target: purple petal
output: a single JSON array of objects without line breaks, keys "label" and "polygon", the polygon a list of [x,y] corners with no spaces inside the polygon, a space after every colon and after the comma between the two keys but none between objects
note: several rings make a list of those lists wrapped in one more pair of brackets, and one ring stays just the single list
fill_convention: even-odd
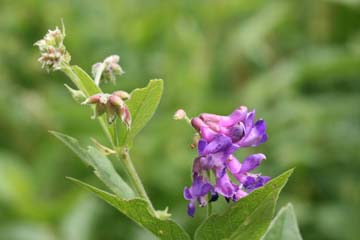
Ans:
[{"label": "purple petal", "polygon": [[208,194],[212,189],[213,188],[211,184],[207,183],[203,184],[205,185],[202,185],[200,193],[201,196],[204,196]]},{"label": "purple petal", "polygon": [[221,151],[224,151],[232,145],[232,142],[230,138],[222,135],[217,135],[205,148],[203,152],[203,154],[217,153]]},{"label": "purple petal", "polygon": [[207,143],[204,139],[200,139],[198,143],[198,153],[199,155],[203,155],[203,152],[207,144]]},{"label": "purple petal", "polygon": [[216,136],[218,133],[214,131],[208,127],[207,126],[205,127],[201,127],[200,131],[199,131],[202,138],[203,138],[209,142],[213,140]]},{"label": "purple petal", "polygon": [[196,117],[192,119],[191,122],[192,125],[196,130],[201,131],[199,130],[203,127],[207,127],[207,126],[203,120],[198,117]]},{"label": "purple petal", "polygon": [[194,203],[195,202],[190,201],[192,202],[189,202],[187,212],[189,216],[193,217],[195,213],[195,209],[196,207]]},{"label": "purple petal", "polygon": [[241,173],[245,173],[251,171],[260,165],[261,162],[266,158],[264,154],[258,153],[259,154],[254,154],[250,155],[246,158],[245,159],[242,164],[240,171]]},{"label": "purple petal", "polygon": [[239,172],[241,167],[241,163],[232,155],[230,155],[227,162],[227,167],[232,174],[235,174]]},{"label": "purple petal", "polygon": [[245,137],[242,138],[238,144],[239,146],[244,147],[252,146],[253,147],[257,146],[267,140],[266,132],[266,125],[264,120],[258,120],[255,124],[245,136]]},{"label": "purple petal", "polygon": [[224,196],[225,197],[231,198],[235,193],[238,189],[238,186],[237,186],[231,182],[227,174],[224,174],[222,177],[217,179],[215,189],[216,192]]},{"label": "purple petal", "polygon": [[250,192],[256,189],[257,188],[264,186],[270,179],[270,177],[266,176],[252,175],[254,176],[248,176],[244,184],[243,183],[244,188]]},{"label": "purple petal", "polygon": [[186,188],[185,186],[183,194],[185,199],[187,200],[191,200],[193,198],[191,194],[190,190],[187,186]]},{"label": "purple petal", "polygon": [[230,137],[233,142],[238,142],[244,136],[245,132],[245,127],[243,123],[241,122],[240,122],[236,124],[230,129],[229,134]]},{"label": "purple petal", "polygon": [[254,124],[255,114],[255,110],[252,111],[248,113],[247,114],[245,121],[245,126],[246,130],[247,130],[252,128]]},{"label": "purple petal", "polygon": [[219,122],[223,117],[224,116],[216,115],[217,114],[202,113],[200,116],[200,118],[206,122],[210,121],[211,122]]},{"label": "purple petal", "polygon": [[237,192],[235,193],[233,197],[233,201],[237,201],[242,198],[248,195],[248,193],[244,191],[239,188]]},{"label": "purple petal", "polygon": [[219,123],[219,125],[220,125],[224,127],[230,127],[239,122],[241,122],[245,120],[247,113],[247,109],[245,106],[241,106],[230,114],[229,116],[223,117]]}]

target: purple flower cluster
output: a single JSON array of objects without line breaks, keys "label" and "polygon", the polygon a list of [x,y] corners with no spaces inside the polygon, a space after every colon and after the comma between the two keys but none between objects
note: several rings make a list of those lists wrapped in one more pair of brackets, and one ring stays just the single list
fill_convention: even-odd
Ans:
[{"label": "purple flower cluster", "polygon": [[[259,145],[267,140],[266,129],[265,123],[262,119],[255,121],[255,111],[248,112],[246,106],[241,106],[228,116],[223,116],[212,114],[204,113],[199,116],[192,119],[191,124],[197,131],[201,138],[198,142],[198,157],[195,158],[193,165],[193,182],[191,187],[185,187],[184,192],[184,198],[189,201],[188,208],[188,215],[194,216],[197,201],[201,207],[206,206],[209,201],[215,201],[221,194],[227,201],[231,200],[236,201],[245,196],[255,189],[262,186],[271,179],[270,177],[257,174],[251,173],[266,157],[261,153],[249,155],[240,163],[233,154],[237,149],[245,147],[254,147]],[[210,174],[213,173],[215,177],[214,183],[210,183]],[[236,179],[238,183],[233,182],[230,178],[228,174],[230,174]]]}]

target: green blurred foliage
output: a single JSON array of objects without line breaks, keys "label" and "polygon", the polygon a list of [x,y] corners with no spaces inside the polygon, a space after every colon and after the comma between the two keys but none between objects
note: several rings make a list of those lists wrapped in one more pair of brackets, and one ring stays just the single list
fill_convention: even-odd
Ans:
[{"label": "green blurred foliage", "polygon": [[[165,90],[158,112],[136,139],[133,150],[135,164],[156,207],[163,210],[167,205],[174,216],[188,231],[193,232],[205,214],[202,209],[194,220],[186,216],[186,202],[182,196],[183,187],[190,184],[190,171],[195,152],[189,148],[194,131],[183,122],[172,121],[172,115],[176,109],[183,108],[192,116],[205,112],[226,114],[239,105],[246,105],[257,110],[258,117],[266,118],[270,140],[258,149],[244,149],[240,157],[255,151],[264,152],[268,157],[262,167],[262,173],[274,176],[291,167],[297,168],[280,198],[280,205],[291,200],[299,218],[300,230],[305,240],[359,239],[360,203],[359,173],[360,167],[360,4],[357,0],[251,1],[227,0],[200,1],[120,0],[99,1],[69,0],[63,1],[25,0],[19,1],[1,0],[0,6],[0,240],[51,240],[150,239],[154,238],[113,209],[69,182],[64,176],[72,176],[93,183],[98,183],[90,169],[85,167],[78,158],[50,135],[47,130],[55,130],[73,135],[85,143],[90,143],[90,135],[106,142],[96,121],[90,120],[91,110],[74,103],[63,84],[71,84],[62,73],[45,74],[37,61],[38,51],[32,44],[42,37],[48,29],[60,24],[63,17],[67,28],[66,45],[72,55],[72,63],[80,65],[89,72],[92,64],[111,54],[119,54],[126,73],[115,86],[105,86],[109,91],[114,88],[128,90],[146,85],[150,78],[164,78]],[[219,209],[227,206],[221,199],[216,205]]]}]

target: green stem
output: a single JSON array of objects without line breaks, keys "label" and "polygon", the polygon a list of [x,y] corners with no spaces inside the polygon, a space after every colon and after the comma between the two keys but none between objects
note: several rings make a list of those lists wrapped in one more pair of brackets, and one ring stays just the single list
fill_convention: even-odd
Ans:
[{"label": "green stem", "polygon": [[124,149],[120,155],[119,153],[119,156],[122,160],[122,162],[130,179],[135,190],[139,196],[147,201],[151,207],[152,210],[155,211],[149,198],[146,192],[139,176],[138,175],[136,170],[134,166],[128,151],[127,149]]},{"label": "green stem", "polygon": [[[149,203],[151,209],[155,214],[155,211],[142,183],[132,162],[127,148],[119,149],[118,136],[118,127],[116,123],[117,121],[112,125],[114,133],[113,138],[110,132],[111,128],[107,123],[106,119],[103,117],[99,117],[98,119],[103,130],[109,139],[113,147],[117,150],[119,158],[123,164],[125,170],[128,175],[130,180],[138,195]],[[69,65],[65,65],[62,69],[65,74],[70,78],[77,87],[79,89],[85,93],[85,95],[89,97],[89,93],[83,85],[81,81]]]},{"label": "green stem", "polygon": [[208,202],[207,207],[207,217],[210,217],[212,213],[212,203],[210,202]]}]

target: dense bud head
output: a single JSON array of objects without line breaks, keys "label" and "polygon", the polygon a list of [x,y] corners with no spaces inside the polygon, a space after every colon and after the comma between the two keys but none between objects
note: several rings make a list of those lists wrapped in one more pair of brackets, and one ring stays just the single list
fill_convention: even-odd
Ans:
[{"label": "dense bud head", "polygon": [[70,54],[66,50],[66,48],[63,43],[65,37],[64,28],[62,32],[57,26],[55,30],[49,30],[48,33],[44,37],[44,38],[36,42],[34,45],[39,47],[40,52],[42,56],[37,60],[42,64],[42,68],[45,68],[47,71],[54,70],[52,71],[59,70],[62,68],[64,64],[69,64],[71,59]]},{"label": "dense bud head", "polygon": [[96,94],[87,98],[82,104],[96,104],[95,113],[93,117],[91,118],[95,118],[104,114],[105,112],[107,115],[107,119],[109,124],[113,123],[118,115],[121,120],[127,127],[128,128],[130,128],[131,124],[131,115],[126,104],[125,103],[117,94],[113,93],[112,94],[100,93],[101,94]]}]

